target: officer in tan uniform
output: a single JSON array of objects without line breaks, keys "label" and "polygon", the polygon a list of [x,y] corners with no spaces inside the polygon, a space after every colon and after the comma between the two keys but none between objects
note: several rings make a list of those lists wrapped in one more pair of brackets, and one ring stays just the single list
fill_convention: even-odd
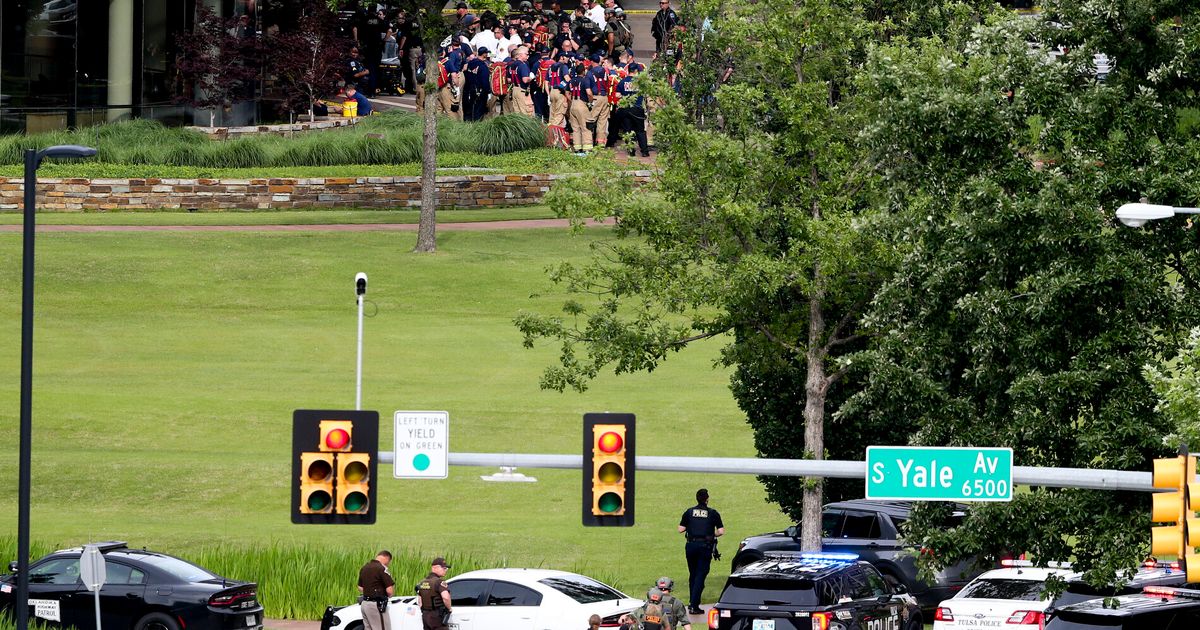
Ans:
[{"label": "officer in tan uniform", "polygon": [[419,597],[424,630],[447,630],[447,621],[452,609],[451,597],[448,587],[444,582],[444,578],[450,566],[443,557],[436,557],[431,564],[431,571],[417,587],[417,593]]},{"label": "officer in tan uniform", "polygon": [[361,612],[365,630],[390,630],[390,619],[386,611],[390,597],[394,594],[394,581],[386,569],[392,558],[390,551],[383,550],[361,568],[357,586],[362,595]]}]

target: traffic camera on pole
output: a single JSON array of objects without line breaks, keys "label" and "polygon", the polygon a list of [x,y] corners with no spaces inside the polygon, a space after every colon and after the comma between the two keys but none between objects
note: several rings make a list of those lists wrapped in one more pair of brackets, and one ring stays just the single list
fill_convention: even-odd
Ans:
[{"label": "traffic camera on pole", "polygon": [[634,526],[635,430],[635,418],[634,414],[608,413],[592,413],[584,415],[583,448],[584,461],[583,474],[583,525],[588,526]]},{"label": "traffic camera on pole", "polygon": [[1178,457],[1154,460],[1152,480],[1153,488],[1173,490],[1169,492],[1160,492],[1152,495],[1152,522],[1165,524],[1152,528],[1151,552],[1155,557],[1176,556],[1188,582],[1200,581],[1200,554],[1195,554],[1195,548],[1200,545],[1200,519],[1194,518],[1194,513],[1200,509],[1200,486],[1196,478],[1197,464],[1195,456],[1189,454],[1184,446]]},{"label": "traffic camera on pole", "polygon": [[330,411],[296,410],[293,417],[293,449],[292,522],[299,524],[371,524],[375,522],[376,472],[378,460],[378,413],[373,411]]}]

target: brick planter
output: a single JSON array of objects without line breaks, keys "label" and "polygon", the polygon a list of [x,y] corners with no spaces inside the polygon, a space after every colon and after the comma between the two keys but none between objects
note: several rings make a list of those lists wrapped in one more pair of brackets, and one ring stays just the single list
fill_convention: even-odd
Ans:
[{"label": "brick planter", "polygon": [[[149,209],[194,209],[198,210],[374,207],[418,207],[420,203],[420,182],[418,177],[361,177],[353,178],[177,179],[156,178],[134,179],[39,179],[37,206],[39,210],[71,211]],[[571,175],[525,174],[521,175],[484,175],[442,176],[437,178],[438,204],[445,207],[476,208],[539,203],[554,181]],[[22,206],[23,178],[0,178],[0,210],[19,210]],[[631,172],[639,186],[651,179],[651,170]]]}]

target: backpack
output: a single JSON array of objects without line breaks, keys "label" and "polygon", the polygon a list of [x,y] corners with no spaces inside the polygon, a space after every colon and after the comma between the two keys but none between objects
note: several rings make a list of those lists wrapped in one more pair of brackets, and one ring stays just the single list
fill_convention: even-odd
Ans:
[{"label": "backpack", "polygon": [[493,62],[490,67],[490,71],[491,91],[493,95],[500,97],[506,96],[510,87],[506,62]]},{"label": "backpack", "polygon": [[446,62],[444,58],[438,62],[439,75],[438,76],[437,86],[439,89],[445,87],[449,81],[449,75],[446,66]]},{"label": "backpack", "polygon": [[550,69],[554,63],[551,59],[544,59],[539,62],[536,79],[538,85],[542,91],[547,91],[555,82],[550,75]]},{"label": "backpack", "polygon": [[631,28],[623,21],[617,21],[614,30],[617,42],[620,46],[628,49],[633,47],[633,34]]},{"label": "backpack", "polygon": [[672,630],[663,613],[662,605],[648,602],[641,623],[641,630]]}]

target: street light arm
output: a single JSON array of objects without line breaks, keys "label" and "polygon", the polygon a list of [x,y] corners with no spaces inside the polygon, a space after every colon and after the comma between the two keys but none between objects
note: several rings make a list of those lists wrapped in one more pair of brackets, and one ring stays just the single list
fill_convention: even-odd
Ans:
[{"label": "street light arm", "polygon": [[1148,221],[1169,218],[1177,214],[1200,214],[1200,208],[1180,208],[1164,205],[1144,203],[1127,203],[1118,208],[1116,215],[1121,222],[1130,227],[1141,227]]}]

